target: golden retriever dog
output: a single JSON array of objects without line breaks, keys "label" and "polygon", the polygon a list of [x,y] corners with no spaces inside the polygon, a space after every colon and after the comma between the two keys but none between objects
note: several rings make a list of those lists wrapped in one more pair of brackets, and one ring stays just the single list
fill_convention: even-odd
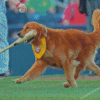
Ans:
[{"label": "golden retriever dog", "polygon": [[78,78],[80,72],[85,70],[86,69],[90,70],[94,72],[99,76],[100,76],[100,68],[96,65],[94,61],[97,48],[100,46],[100,9],[99,11],[98,9],[94,11],[93,18],[93,22],[94,30],[93,32],[88,34],[79,30],[73,29],[66,30],[58,29],[47,28],[46,26],[39,24],[35,22],[30,22],[26,24],[23,28],[23,30],[18,33],[19,37],[23,37],[23,36],[31,31],[35,30],[36,31],[35,36],[31,39],[24,42],[29,43],[29,41],[32,45],[32,48],[36,57],[36,60],[32,67],[25,73],[25,75],[20,78],[15,80],[17,84],[21,83],[35,79],[37,77],[45,71],[46,67],[51,66],[51,67],[60,68],[58,69],[63,68],[63,69],[65,73],[67,82],[63,83],[64,87],[77,87],[77,84],[75,80]]}]

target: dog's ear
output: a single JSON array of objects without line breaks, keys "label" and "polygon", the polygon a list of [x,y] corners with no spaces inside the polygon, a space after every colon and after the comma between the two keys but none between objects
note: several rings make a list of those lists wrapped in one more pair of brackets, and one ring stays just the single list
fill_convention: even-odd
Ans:
[{"label": "dog's ear", "polygon": [[41,24],[40,23],[41,30],[42,28],[41,34],[45,36],[46,38],[47,36],[47,27]]},{"label": "dog's ear", "polygon": [[95,9],[97,10],[94,10],[92,17],[92,23],[94,27],[94,31],[96,31],[99,27],[100,29],[100,10],[99,9]]}]

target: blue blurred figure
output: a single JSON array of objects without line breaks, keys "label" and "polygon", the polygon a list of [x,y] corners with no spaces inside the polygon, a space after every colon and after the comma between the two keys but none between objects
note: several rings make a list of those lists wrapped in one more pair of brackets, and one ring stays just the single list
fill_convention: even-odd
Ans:
[{"label": "blue blurred figure", "polygon": [[[9,45],[7,40],[8,30],[7,22],[6,13],[6,8],[5,4],[7,0],[0,0],[0,50],[4,49],[5,48]],[[0,78],[2,78],[4,76],[9,76],[10,75],[9,66],[9,51],[8,50],[6,51],[1,54],[0,55]],[[9,1],[14,3],[20,10],[21,12],[25,12],[26,11],[26,7],[25,4],[20,3],[20,1],[18,0],[9,0]]]}]

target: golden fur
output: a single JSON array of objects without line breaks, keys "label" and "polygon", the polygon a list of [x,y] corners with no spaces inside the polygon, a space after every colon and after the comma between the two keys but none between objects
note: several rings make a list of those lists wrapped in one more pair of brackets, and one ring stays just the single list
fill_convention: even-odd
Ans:
[{"label": "golden fur", "polygon": [[22,37],[23,36],[27,33],[32,30],[36,30],[37,31],[37,35],[36,35],[34,40],[32,41],[31,42],[32,45],[36,45],[36,46],[41,44],[41,41],[40,41],[42,37],[45,37],[46,41],[46,51],[42,58],[36,60],[32,67],[27,71],[25,75],[18,79],[16,79],[16,83],[21,83],[23,82],[32,80],[44,72],[47,66],[49,66],[57,68],[63,68],[63,69],[65,73],[67,82],[63,83],[64,87],[76,87],[77,85],[76,81],[74,80],[78,78],[80,72],[86,69],[88,69],[94,72],[99,76],[100,76],[100,68],[96,65],[94,61],[97,48],[99,47],[100,41],[100,10],[95,10],[93,16],[93,20],[92,20],[94,28],[94,32],[88,34],[84,32],[78,30],[72,29],[67,30],[55,29],[47,28],[47,27],[37,23],[33,22],[28,23],[26,24],[21,32]]}]

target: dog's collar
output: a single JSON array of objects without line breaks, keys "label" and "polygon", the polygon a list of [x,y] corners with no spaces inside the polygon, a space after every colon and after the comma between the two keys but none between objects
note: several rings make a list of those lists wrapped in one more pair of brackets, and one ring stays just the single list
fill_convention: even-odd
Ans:
[{"label": "dog's collar", "polygon": [[46,42],[45,38],[42,38],[41,40],[41,44],[37,46],[32,45],[32,48],[35,55],[37,59],[40,59],[44,54],[46,50]]}]

